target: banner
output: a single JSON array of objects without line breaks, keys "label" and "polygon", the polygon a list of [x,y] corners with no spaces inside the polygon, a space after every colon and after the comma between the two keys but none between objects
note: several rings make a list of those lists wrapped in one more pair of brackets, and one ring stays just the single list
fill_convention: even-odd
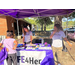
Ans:
[{"label": "banner", "polygon": [[40,65],[41,61],[44,59],[45,55],[45,51],[18,51],[17,55],[18,59],[17,57],[18,63],[18,64],[23,65]]},{"label": "banner", "polygon": [[[17,51],[17,65],[40,65],[40,64],[45,57],[46,56],[46,52],[44,51]],[[4,65],[7,65],[6,59],[4,62]]]},{"label": "banner", "polygon": [[[25,50],[23,47],[19,47],[15,50],[17,50],[17,65],[54,65],[53,51],[52,50],[50,46],[47,47],[43,46],[44,47],[40,47],[35,49],[31,47],[27,47]],[[7,63],[5,59],[4,61],[4,65],[7,65]]]}]

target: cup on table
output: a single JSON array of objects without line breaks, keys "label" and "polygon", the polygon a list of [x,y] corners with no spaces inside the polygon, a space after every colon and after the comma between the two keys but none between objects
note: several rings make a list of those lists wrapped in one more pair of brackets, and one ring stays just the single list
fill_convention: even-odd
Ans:
[{"label": "cup on table", "polygon": [[47,42],[43,43],[46,45],[44,46],[48,46]]}]

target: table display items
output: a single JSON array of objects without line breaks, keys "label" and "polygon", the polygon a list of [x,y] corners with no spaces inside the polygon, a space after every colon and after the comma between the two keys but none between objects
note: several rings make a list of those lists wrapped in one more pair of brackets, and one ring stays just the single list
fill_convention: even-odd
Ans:
[{"label": "table display items", "polygon": [[48,45],[48,43],[47,42],[44,43],[45,45],[46,48]]}]

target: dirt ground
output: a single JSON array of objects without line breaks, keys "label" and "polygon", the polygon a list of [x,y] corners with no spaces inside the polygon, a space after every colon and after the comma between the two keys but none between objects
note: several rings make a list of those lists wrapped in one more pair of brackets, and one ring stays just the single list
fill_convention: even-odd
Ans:
[{"label": "dirt ground", "polygon": [[[71,41],[70,42],[72,43],[72,47],[71,50],[67,43],[66,42],[66,46],[68,50],[67,52],[62,51],[63,56],[61,57],[62,65],[75,65],[75,42]],[[49,39],[49,37],[45,37],[33,36],[33,44],[37,38],[38,39],[43,38],[44,40],[44,42],[46,42],[50,44],[52,43],[52,40]],[[22,39],[21,38],[19,42],[22,43]]]}]

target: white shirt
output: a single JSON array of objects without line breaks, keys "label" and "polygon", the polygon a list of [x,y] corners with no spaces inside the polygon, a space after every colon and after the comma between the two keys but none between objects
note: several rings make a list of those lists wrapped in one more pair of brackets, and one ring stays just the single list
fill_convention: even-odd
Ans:
[{"label": "white shirt", "polygon": [[25,41],[23,42],[27,42],[31,41],[30,38],[31,35],[32,37],[32,32],[30,31],[25,33],[27,34],[26,35],[22,34],[23,37],[25,37]]},{"label": "white shirt", "polygon": [[35,31],[35,28],[33,28],[33,31]]},{"label": "white shirt", "polygon": [[52,46],[55,47],[62,47],[63,46],[62,42],[62,38],[65,38],[66,37],[64,32],[62,31],[58,31],[60,32],[56,32],[52,38]]}]

